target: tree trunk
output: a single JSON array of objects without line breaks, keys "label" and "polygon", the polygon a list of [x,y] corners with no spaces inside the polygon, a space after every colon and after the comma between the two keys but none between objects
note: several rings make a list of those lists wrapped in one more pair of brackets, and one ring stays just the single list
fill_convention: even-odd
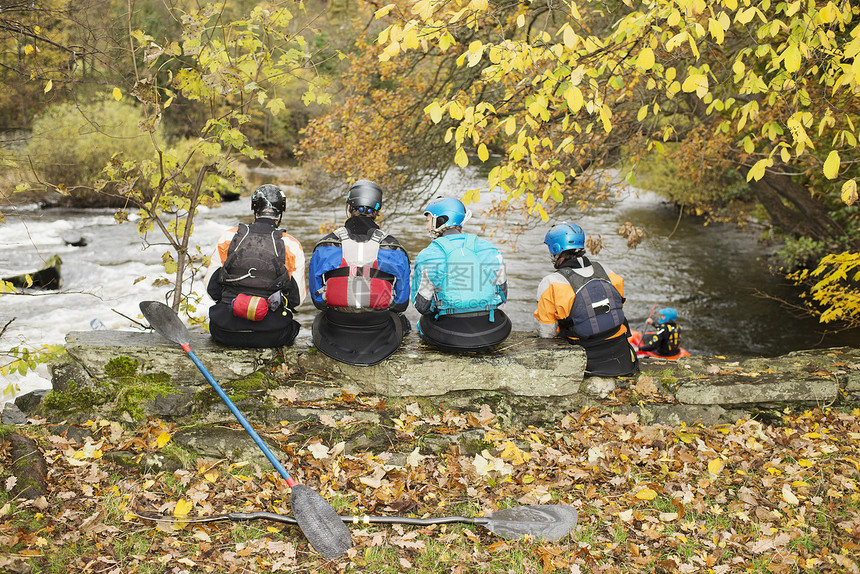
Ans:
[{"label": "tree trunk", "polygon": [[[823,203],[814,199],[808,188],[796,182],[789,176],[768,170],[760,180],[749,182],[750,188],[768,213],[774,225],[791,235],[809,237],[813,239],[825,241],[845,235],[845,231],[829,214]],[[742,167],[741,171],[745,176],[750,168]]]}]

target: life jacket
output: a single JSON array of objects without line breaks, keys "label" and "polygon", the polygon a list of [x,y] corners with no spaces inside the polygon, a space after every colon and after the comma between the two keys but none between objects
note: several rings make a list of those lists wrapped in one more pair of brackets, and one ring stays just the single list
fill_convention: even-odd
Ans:
[{"label": "life jacket", "polygon": [[599,263],[592,263],[594,274],[590,277],[583,277],[570,267],[562,267],[557,271],[568,280],[574,290],[575,298],[568,318],[560,322],[561,334],[571,338],[584,339],[595,338],[616,330],[626,322],[622,307],[624,299],[611,282],[606,272]]},{"label": "life jacket", "polygon": [[654,334],[648,344],[654,344],[656,338],[659,342],[659,346],[655,350],[657,354],[664,356],[671,356],[677,354],[680,349],[680,328],[675,322],[667,322],[658,325],[658,332]]},{"label": "life jacket", "polygon": [[221,300],[231,300],[240,294],[252,295],[266,297],[290,284],[290,275],[285,264],[285,246],[282,239],[285,232],[279,229],[272,229],[271,225],[264,222],[255,222],[249,226],[244,224],[240,225],[228,248],[227,257],[220,272],[219,281],[223,287]]},{"label": "life jacket", "polygon": [[380,244],[386,235],[381,229],[375,229],[367,241],[357,241],[350,237],[345,227],[337,228],[334,233],[341,242],[342,260],[339,267],[323,274],[324,288],[323,297],[327,305],[335,307],[344,307],[356,309],[388,309],[393,300],[394,294],[393,288],[396,278],[393,274],[382,271],[378,268],[378,255]]},{"label": "life jacket", "polygon": [[[477,236],[473,234],[459,234],[453,236],[436,238],[434,243],[442,249],[446,258],[445,271],[443,275],[443,283],[437,296],[438,315],[455,314],[490,310],[492,322],[492,311],[502,303],[497,287],[492,283],[492,276],[487,275],[485,267],[477,252]],[[453,241],[458,235],[466,238],[462,241]]]}]

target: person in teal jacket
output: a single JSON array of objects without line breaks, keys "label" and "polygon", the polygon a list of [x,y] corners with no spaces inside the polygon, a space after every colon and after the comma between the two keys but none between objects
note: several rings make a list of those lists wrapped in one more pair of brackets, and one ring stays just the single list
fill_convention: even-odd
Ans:
[{"label": "person in teal jacket", "polygon": [[411,288],[412,304],[422,316],[416,329],[424,342],[449,351],[477,351],[489,349],[503,341],[511,331],[511,321],[499,307],[506,302],[507,284],[505,265],[502,255],[491,243],[472,234],[463,232],[462,227],[471,215],[462,202],[453,198],[440,197],[431,201],[423,211],[427,221],[427,230],[434,239],[415,259]]}]

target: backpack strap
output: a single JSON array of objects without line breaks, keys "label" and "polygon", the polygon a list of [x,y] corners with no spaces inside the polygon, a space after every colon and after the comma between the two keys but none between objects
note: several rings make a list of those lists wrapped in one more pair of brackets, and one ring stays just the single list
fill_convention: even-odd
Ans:
[{"label": "backpack strap", "polygon": [[250,227],[246,224],[240,224],[233,239],[234,242],[238,237],[238,242],[234,250],[228,254],[227,258],[222,265],[219,278],[219,282],[223,284],[227,282],[234,282],[245,278],[248,275],[235,279],[228,279],[228,274],[227,270],[235,260],[243,242],[250,232]]}]

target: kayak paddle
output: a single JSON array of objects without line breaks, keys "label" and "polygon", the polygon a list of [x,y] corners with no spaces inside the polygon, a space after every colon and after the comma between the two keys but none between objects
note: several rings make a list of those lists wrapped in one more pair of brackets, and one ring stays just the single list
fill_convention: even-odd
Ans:
[{"label": "kayak paddle", "polygon": [[296,522],[311,545],[325,558],[332,559],[343,555],[352,545],[351,533],[328,502],[317,493],[306,486],[299,484],[294,480],[208,371],[190,347],[190,334],[175,312],[168,306],[156,301],[144,301],[139,304],[142,313],[155,331],[165,338],[181,346],[216,392],[274,467],[291,488],[290,499]]},{"label": "kayak paddle", "polygon": [[[565,505],[528,505],[500,510],[481,517],[474,518],[455,516],[422,519],[393,516],[338,516],[344,523],[363,524],[402,524],[418,526],[426,526],[438,524],[463,523],[481,526],[504,538],[511,539],[519,539],[527,536],[544,538],[549,541],[558,541],[568,534],[577,523],[578,513],[573,507]],[[246,513],[236,512],[206,517],[183,518],[179,519],[167,516],[132,512],[134,516],[147,520],[178,523],[200,523],[226,520],[237,521],[245,521],[263,519],[289,524],[297,524],[296,517],[267,512],[256,512]]]}]

